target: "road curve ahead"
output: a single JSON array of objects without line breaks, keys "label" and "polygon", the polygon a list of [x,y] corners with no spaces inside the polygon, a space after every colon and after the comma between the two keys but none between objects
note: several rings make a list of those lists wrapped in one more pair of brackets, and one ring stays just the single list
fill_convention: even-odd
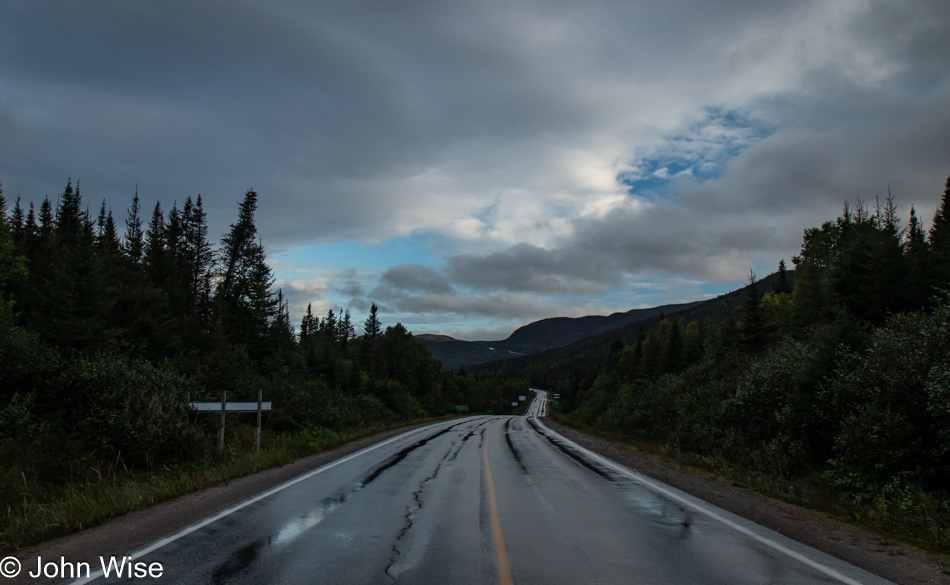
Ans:
[{"label": "road curve ahead", "polygon": [[[133,555],[137,561],[160,562],[165,570],[161,579],[135,579],[131,581],[183,584],[520,584],[778,584],[881,584],[889,582],[799,544],[589,452],[546,428],[538,418],[481,416],[447,421],[411,431],[319,468],[146,547]],[[544,413],[546,394],[537,390],[528,415]],[[92,574],[93,583],[131,582]]]}]

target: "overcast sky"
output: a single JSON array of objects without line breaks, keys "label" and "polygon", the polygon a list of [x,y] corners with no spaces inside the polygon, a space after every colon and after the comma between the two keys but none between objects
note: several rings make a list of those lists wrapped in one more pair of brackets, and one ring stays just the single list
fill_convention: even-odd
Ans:
[{"label": "overcast sky", "polygon": [[121,220],[137,185],[146,208],[202,194],[216,235],[226,231],[247,188],[260,192],[258,225],[279,285],[293,302],[295,320],[309,302],[320,313],[346,306],[361,323],[370,302],[380,304],[384,325],[400,321],[416,332],[440,332],[467,339],[503,339],[517,326],[545,317],[599,314],[704,298],[739,287],[751,268],[763,276],[799,250],[803,230],[835,217],[846,198],[869,201],[893,191],[905,220],[913,203],[928,227],[950,168],[950,9],[947,0],[810,2],[673,0],[642,2],[628,0],[427,2],[291,1],[166,2],[5,0],[0,6],[0,180],[9,199],[55,197],[71,176],[94,209],[103,198]]}]

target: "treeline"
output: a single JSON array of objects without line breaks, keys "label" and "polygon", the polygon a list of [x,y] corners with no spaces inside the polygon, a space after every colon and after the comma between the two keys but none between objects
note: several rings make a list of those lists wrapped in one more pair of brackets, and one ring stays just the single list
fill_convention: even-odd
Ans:
[{"label": "treeline", "polygon": [[671,315],[632,345],[617,344],[595,379],[586,385],[567,380],[559,387],[568,421],[602,432],[650,444],[746,472],[768,484],[771,478],[818,482],[857,518],[944,552],[950,548],[950,295],[950,177],[929,231],[925,231],[913,208],[906,226],[898,217],[892,197],[870,209],[862,203],[846,204],[840,218],[805,231],[794,273],[786,273],[783,261],[768,293],[751,285],[739,319],[683,323]]},{"label": "treeline", "polygon": [[[237,218],[216,248],[211,244],[201,196],[189,198],[165,212],[158,202],[145,222],[136,193],[120,228],[104,201],[95,216],[86,209],[78,187],[69,182],[56,202],[45,197],[38,209],[17,199],[11,209],[0,193],[0,507],[29,498],[53,497],[58,487],[90,479],[90,468],[99,473],[100,461],[131,470],[198,463],[214,456],[215,418],[188,415],[184,399],[189,392],[192,400],[217,400],[224,390],[230,399],[256,399],[259,389],[275,406],[266,419],[265,438],[276,433],[342,433],[454,412],[454,405],[467,404],[472,412],[509,412],[511,399],[526,390],[520,383],[499,379],[473,379],[443,371],[424,346],[400,324],[383,327],[375,305],[358,334],[348,311],[316,317],[308,309],[298,333],[282,293],[274,290],[274,277],[254,221],[259,195],[250,189],[239,204]],[[230,432],[240,434],[240,416],[236,418]]]}]

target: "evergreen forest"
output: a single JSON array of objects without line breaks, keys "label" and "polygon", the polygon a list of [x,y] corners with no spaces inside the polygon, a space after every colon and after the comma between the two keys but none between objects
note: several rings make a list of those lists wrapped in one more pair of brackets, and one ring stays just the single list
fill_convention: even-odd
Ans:
[{"label": "evergreen forest", "polygon": [[685,320],[669,314],[631,343],[615,342],[606,360],[590,375],[562,376],[557,384],[561,421],[722,475],[788,501],[819,509],[936,551],[950,551],[950,181],[948,177],[941,203],[928,230],[911,207],[908,222],[900,220],[892,196],[869,206],[861,202],[846,203],[839,218],[806,230],[792,272],[783,261],[765,289],[751,273],[745,300],[734,318]]},{"label": "evergreen forest", "polygon": [[[516,380],[460,376],[444,370],[402,324],[382,324],[375,304],[363,323],[355,321],[348,310],[331,310],[321,318],[308,309],[298,325],[274,280],[255,221],[259,194],[249,189],[238,204],[236,220],[214,246],[200,194],[166,210],[158,202],[150,214],[142,212],[137,192],[119,222],[103,200],[97,214],[89,211],[77,185],[69,181],[57,199],[27,204],[18,197],[10,206],[0,190],[0,548],[23,546],[94,524],[126,511],[334,446],[356,437],[426,419],[454,414],[456,405],[467,405],[471,412],[507,413],[526,387]],[[185,401],[217,401],[226,390],[228,400],[257,400],[258,392],[275,406],[264,418],[262,453],[254,455],[251,440],[255,415],[228,415],[224,452],[216,444],[218,417],[189,412]]]}]

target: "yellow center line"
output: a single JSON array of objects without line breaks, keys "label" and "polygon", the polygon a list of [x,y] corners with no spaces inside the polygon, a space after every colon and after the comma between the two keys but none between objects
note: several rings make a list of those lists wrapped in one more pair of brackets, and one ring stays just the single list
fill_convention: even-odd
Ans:
[{"label": "yellow center line", "polygon": [[488,454],[488,444],[490,434],[494,424],[487,430],[484,442],[483,455],[483,460],[486,473],[492,531],[497,562],[499,581],[500,585],[513,585],[503,538],[498,511],[494,485],[490,468]]}]

